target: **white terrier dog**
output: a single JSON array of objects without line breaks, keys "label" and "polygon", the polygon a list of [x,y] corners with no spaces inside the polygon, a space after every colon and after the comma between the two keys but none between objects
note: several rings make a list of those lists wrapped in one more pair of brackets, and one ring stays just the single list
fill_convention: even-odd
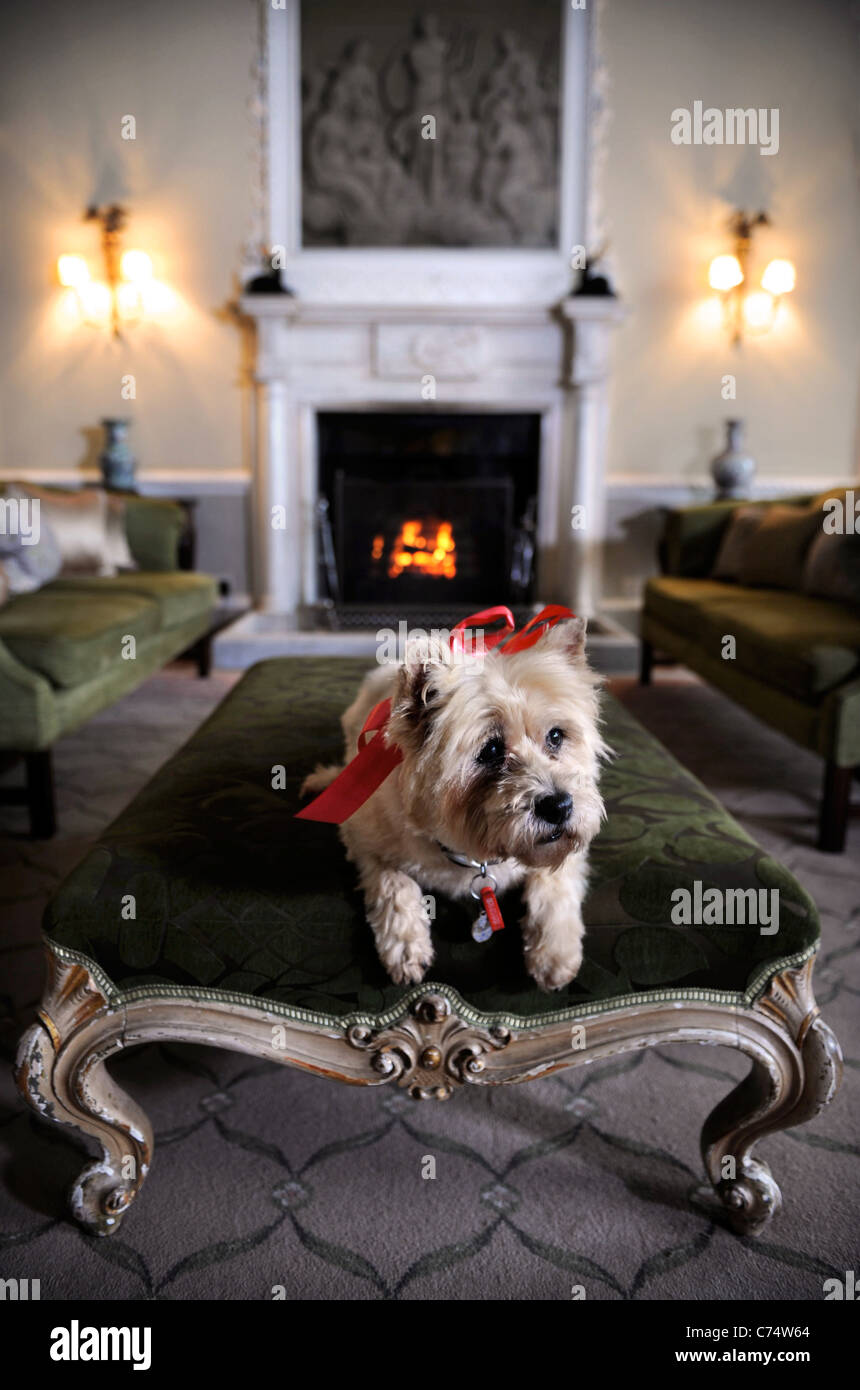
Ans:
[{"label": "white terrier dog", "polygon": [[[350,860],[356,863],[379,958],[396,984],[420,982],[433,959],[430,923],[423,899],[426,892],[466,898],[484,865],[501,893],[522,882],[527,911],[522,923],[526,967],[541,988],[560,989],[575,977],[582,962],[582,902],[586,888],[588,847],[605,814],[598,788],[599,759],[608,752],[598,730],[598,678],[587,666],[584,653],[585,622],[574,619],[557,623],[530,648],[506,655],[502,649],[466,655],[440,643],[409,649],[403,666],[384,666],[370,673],[342,718],[347,760],[352,758],[366,718],[376,704],[390,696],[392,709],[385,730],[374,735],[399,749],[403,760],[339,829]],[[305,782],[301,793],[320,792],[340,773],[341,767],[319,767]]]}]

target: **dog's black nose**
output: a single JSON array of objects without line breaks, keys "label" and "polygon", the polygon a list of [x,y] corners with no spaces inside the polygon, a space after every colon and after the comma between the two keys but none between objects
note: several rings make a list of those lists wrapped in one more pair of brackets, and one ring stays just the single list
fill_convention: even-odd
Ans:
[{"label": "dog's black nose", "polygon": [[558,792],[537,800],[534,807],[536,815],[543,821],[554,826],[563,825],[570,817],[573,807],[572,797],[567,793]]}]

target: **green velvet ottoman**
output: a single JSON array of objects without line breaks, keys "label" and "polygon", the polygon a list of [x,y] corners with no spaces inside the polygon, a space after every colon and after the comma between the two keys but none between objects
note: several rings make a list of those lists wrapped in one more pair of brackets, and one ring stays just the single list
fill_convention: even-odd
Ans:
[{"label": "green velvet ottoman", "polygon": [[[333,827],[294,819],[301,780],[317,761],[337,761],[341,755],[339,718],[366,669],[365,661],[299,658],[267,661],[253,668],[183,749],[158,772],[63,885],[45,915],[49,978],[38,1020],[21,1039],[17,1073],[24,1098],[41,1114],[97,1139],[103,1156],[86,1167],[72,1190],[72,1211],[93,1232],[111,1233],[138,1192],[151,1162],[152,1134],[147,1118],[107,1073],[105,1061],[128,1046],[169,1039],[228,1047],[357,1085],[400,1084],[416,1098],[446,1098],[463,1083],[491,1085],[519,1082],[649,1045],[689,1041],[740,1048],[752,1059],[751,1072],[705,1122],[701,1143],[708,1175],[736,1230],[757,1232],[780,1206],[779,1188],[752,1148],[761,1137],[809,1119],[832,1097],[840,1080],[839,1044],[818,1014],[810,981],[820,931],[814,904],[795,879],[747,836],[712,796],[611,698],[605,700],[606,736],[617,754],[601,780],[609,818],[592,849],[584,964],[574,984],[554,995],[540,992],[524,970],[515,894],[502,901],[510,927],[482,945],[471,939],[469,907],[437,899],[433,977],[411,989],[393,985],[379,964],[350,867]],[[701,923],[711,888],[733,903],[779,903],[772,923],[679,924],[678,889],[686,889]]]}]

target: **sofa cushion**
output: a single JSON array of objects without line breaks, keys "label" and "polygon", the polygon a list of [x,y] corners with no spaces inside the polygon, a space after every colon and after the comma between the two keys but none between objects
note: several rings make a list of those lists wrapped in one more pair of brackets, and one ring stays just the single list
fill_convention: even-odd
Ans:
[{"label": "sofa cushion", "polygon": [[709,578],[687,578],[671,575],[653,578],[647,582],[645,592],[645,609],[664,624],[687,636],[696,638],[701,632],[702,610],[712,604],[729,602],[741,606],[748,599],[754,598],[761,592]]},{"label": "sofa cushion", "polygon": [[762,522],[764,514],[763,509],[749,506],[735,508],[721,539],[718,552],[711,571],[711,577],[725,581],[740,582],[742,567],[749,547]]},{"label": "sofa cushion", "polygon": [[75,588],[64,588],[62,581],[55,581],[36,592],[20,595],[0,609],[0,638],[20,662],[45,676],[57,686],[72,687],[90,680],[122,659],[122,639],[133,635],[138,642],[158,632],[160,617],[158,606],[146,598],[127,592],[106,592],[100,580],[98,589],[86,594]]},{"label": "sofa cushion", "polygon": [[130,594],[153,601],[158,607],[161,628],[166,629],[177,626],[211,608],[217,600],[217,581],[211,576],[194,572],[181,571],[148,572],[135,571],[110,578],[74,577],[57,581],[56,588],[66,592],[79,591],[89,593]]},{"label": "sofa cushion", "polygon": [[0,503],[4,508],[0,530],[0,567],[5,585],[5,593],[0,592],[0,604],[8,597],[34,591],[56,578],[62,569],[62,556],[54,532],[40,514],[38,525],[30,512],[23,530],[20,518],[5,508],[15,508],[23,504],[17,496],[13,495]]},{"label": "sofa cushion", "polygon": [[173,571],[177,568],[179,543],[186,526],[186,514],[181,506],[168,499],[130,496],[126,497],[125,528],[131,552],[136,563],[141,570],[149,572]]},{"label": "sofa cushion", "polygon": [[830,690],[860,669],[860,615],[840,603],[777,590],[731,590],[725,597],[699,607],[699,636],[716,652],[720,652],[723,639],[728,633],[736,637],[736,666],[768,684],[778,686],[801,699],[815,698]]},{"label": "sofa cushion", "polygon": [[116,544],[108,534],[108,495],[100,488],[54,489],[35,486],[29,483],[12,482],[7,486],[6,495],[39,502],[42,522],[48,524],[58,543],[62,559],[61,573],[107,575],[117,572],[113,554]]},{"label": "sofa cushion", "polygon": [[806,555],[821,524],[821,514],[817,508],[774,505],[765,510],[742,551],[738,581],[744,585],[799,590]]},{"label": "sofa cushion", "polygon": [[801,588],[808,594],[860,605],[860,532],[842,534],[822,531],[814,539],[807,554],[801,580]]}]

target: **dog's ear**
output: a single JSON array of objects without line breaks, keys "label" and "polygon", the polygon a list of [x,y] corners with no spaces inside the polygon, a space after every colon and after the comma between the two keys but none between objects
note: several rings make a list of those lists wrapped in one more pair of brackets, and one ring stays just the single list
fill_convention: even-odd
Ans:
[{"label": "dog's ear", "polygon": [[579,617],[561,620],[541,639],[541,645],[546,644],[562,652],[574,663],[583,664],[585,656],[586,619]]},{"label": "dog's ear", "polygon": [[440,698],[440,686],[445,672],[452,662],[449,647],[434,640],[419,640],[407,645],[406,658],[398,673],[398,679],[392,699],[389,732],[394,741],[403,747],[418,748],[424,742]]}]

